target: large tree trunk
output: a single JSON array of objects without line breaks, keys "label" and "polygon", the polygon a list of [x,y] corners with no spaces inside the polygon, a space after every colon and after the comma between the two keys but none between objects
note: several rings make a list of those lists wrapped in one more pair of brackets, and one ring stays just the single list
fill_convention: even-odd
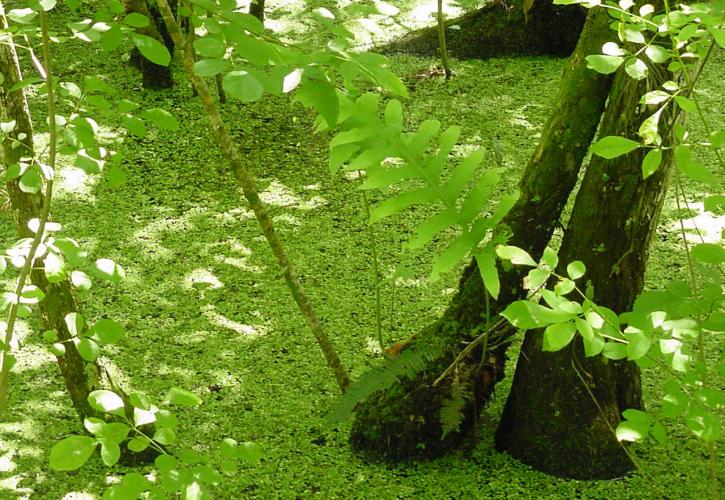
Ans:
[{"label": "large tree trunk", "polygon": [[[512,388],[496,436],[497,447],[539,470],[561,476],[582,479],[604,479],[620,476],[632,469],[632,463],[613,432],[619,422],[622,410],[642,407],[639,371],[634,363],[609,361],[600,356],[585,359],[582,344],[578,338],[561,352],[542,352],[542,331],[528,331],[518,361]],[[672,163],[667,153],[657,173],[642,180],[641,165],[646,149],[639,149],[632,153],[609,161],[596,156],[592,158],[576,200],[559,254],[562,274],[570,261],[581,260],[587,265],[585,279],[594,285],[594,301],[619,313],[629,310],[642,289],[649,244],[656,228]],[[639,84],[620,71],[615,80],[601,128],[600,136],[617,135],[635,139],[639,125],[650,112],[639,105],[641,94],[659,86],[669,75],[653,75],[647,82]],[[669,123],[671,117],[663,116],[663,123]]]},{"label": "large tree trunk", "polygon": [[[459,431],[450,433],[443,440],[440,422],[441,405],[451,394],[451,380],[433,387],[432,383],[461,351],[465,343],[471,342],[485,327],[485,296],[481,278],[476,265],[472,264],[465,270],[456,295],[441,319],[411,340],[410,345],[440,343],[446,345],[444,355],[430,364],[413,379],[405,381],[371,397],[357,408],[350,441],[358,449],[366,453],[392,460],[439,455],[459,443],[472,427],[475,413],[487,400],[496,382],[502,378],[506,344],[501,344],[487,353],[483,364],[482,346],[473,350],[460,366],[459,379],[475,397],[465,408],[466,417]],[[609,35],[607,14],[592,12],[589,17],[577,47],[567,64],[557,98],[543,131],[541,141],[528,163],[520,185],[521,197],[503,223],[513,232],[509,243],[527,249],[533,256],[539,256],[549,241],[576,181],[580,165],[597,128],[612,80],[586,68],[585,56],[599,49]],[[522,273],[517,267],[506,271],[500,270],[501,292],[499,299],[491,308],[491,316],[495,317],[510,301],[521,298],[523,291],[521,285]]]},{"label": "large tree trunk", "polygon": [[[33,158],[33,131],[26,100],[22,90],[10,91],[11,87],[21,80],[19,66],[14,46],[11,42],[0,45],[0,69],[3,79],[0,89],[0,116],[4,123],[15,119],[16,125],[13,131],[4,138],[2,150],[3,154],[2,163],[4,169],[19,162],[21,158]],[[88,405],[87,397],[90,392],[101,387],[102,373],[99,363],[88,363],[83,360],[72,342],[66,342],[66,355],[57,359],[67,388],[74,406],[81,420],[96,413]],[[42,289],[46,298],[38,305],[45,329],[56,330],[61,342],[69,340],[71,336],[64,321],[65,314],[79,311],[69,281],[52,284],[48,283],[42,270],[43,266],[42,258],[37,258],[31,277],[32,283]],[[33,234],[28,227],[28,220],[38,217],[42,211],[43,195],[26,193],[20,190],[17,179],[6,183],[11,208],[16,224],[18,236],[22,238],[32,238]],[[12,147],[15,140],[20,146]],[[24,133],[22,140],[17,137]]]},{"label": "large tree trunk", "polygon": [[[493,0],[484,7],[476,11],[446,22],[446,36],[449,55],[461,59],[469,59],[493,57],[507,55],[540,55],[569,56],[574,49],[586,17],[586,11],[579,6],[565,6],[553,5],[552,0],[535,0],[532,7],[525,16],[522,0]],[[380,49],[384,52],[402,52],[430,56],[436,55],[438,44],[438,37],[436,26],[415,31],[388,44]]]},{"label": "large tree trunk", "polygon": [[[173,87],[173,79],[171,66],[164,66],[158,65],[148,60],[142,56],[138,50],[133,48],[130,58],[130,62],[141,70],[142,76],[142,84],[145,89],[160,89]],[[150,22],[148,26],[136,29],[137,33],[153,38],[162,43],[173,53],[173,44],[168,36],[167,32],[161,28],[157,21],[159,17],[157,9],[149,7],[146,0],[123,0],[124,9],[128,13],[137,13],[146,16]]]}]

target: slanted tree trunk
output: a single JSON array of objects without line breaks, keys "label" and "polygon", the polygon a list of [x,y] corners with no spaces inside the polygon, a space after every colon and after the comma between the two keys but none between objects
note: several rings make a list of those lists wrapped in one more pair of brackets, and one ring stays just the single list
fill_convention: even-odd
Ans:
[{"label": "slanted tree trunk", "polygon": [[[142,56],[138,50],[134,48],[131,54],[130,62],[139,68],[142,74],[142,83],[144,88],[149,89],[160,89],[173,87],[173,80],[171,67],[158,65],[148,60]],[[137,13],[146,16],[150,22],[148,26],[135,29],[140,34],[148,36],[166,45],[170,52],[173,53],[173,44],[168,37],[167,33],[157,25],[158,11],[154,12],[148,6],[146,0],[122,0],[126,13]]]},{"label": "slanted tree trunk", "polygon": [[[457,445],[473,426],[475,413],[487,400],[496,382],[502,378],[506,347],[505,338],[490,339],[490,345],[500,344],[483,356],[481,347],[473,350],[460,366],[459,379],[475,397],[467,405],[464,412],[466,417],[458,432],[452,432],[441,440],[440,410],[444,401],[451,394],[451,379],[433,388],[432,383],[453,360],[467,343],[472,341],[485,327],[485,297],[482,281],[476,265],[471,263],[464,272],[456,295],[441,319],[410,340],[410,345],[442,342],[446,347],[444,355],[430,364],[415,377],[374,395],[358,406],[351,436],[353,446],[365,453],[392,460],[436,456]],[[556,101],[542,132],[542,138],[527,166],[520,184],[521,197],[504,221],[512,233],[510,244],[520,246],[536,257],[542,253],[559,221],[562,211],[575,184],[581,163],[598,125],[612,80],[587,69],[585,56],[599,50],[609,35],[607,14],[600,12],[591,12],[576,49],[567,64]],[[522,272],[518,267],[506,271],[500,270],[501,293],[497,302],[491,305],[491,317],[495,317],[510,302],[522,297]]]},{"label": "slanted tree trunk", "polygon": [[[496,436],[497,447],[539,470],[560,476],[583,479],[603,479],[621,476],[633,468],[632,464],[613,432],[619,422],[622,410],[642,407],[639,369],[634,363],[608,361],[600,356],[585,359],[581,341],[577,339],[565,349],[556,353],[542,352],[542,332],[528,331],[518,361],[512,388]],[[632,153],[610,161],[594,156],[587,170],[572,213],[559,254],[560,274],[571,261],[582,260],[586,266],[585,280],[594,284],[594,302],[620,313],[630,310],[635,298],[642,291],[649,244],[654,234],[664,198],[672,161],[667,151],[658,171],[647,179],[642,179],[641,166],[645,150],[639,149]],[[645,92],[656,88],[671,75],[653,75],[640,85],[620,70],[614,82],[599,136],[616,135],[636,139],[639,125],[651,112],[639,106],[640,98]],[[663,116],[662,123],[669,123],[672,118]]]},{"label": "slanted tree trunk", "polygon": [[[449,56],[465,59],[485,58],[508,55],[542,55],[567,56],[574,50],[586,16],[586,11],[579,6],[565,6],[553,5],[552,0],[535,0],[530,10],[525,15],[522,0],[493,0],[484,7],[461,17],[446,21],[446,37]],[[436,55],[438,48],[438,36],[436,26],[415,31],[394,41],[379,49],[384,52],[402,52],[428,56]]]}]

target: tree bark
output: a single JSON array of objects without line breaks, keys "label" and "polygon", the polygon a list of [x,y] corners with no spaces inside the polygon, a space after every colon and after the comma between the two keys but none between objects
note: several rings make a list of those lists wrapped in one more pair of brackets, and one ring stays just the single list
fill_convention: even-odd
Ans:
[{"label": "tree bark", "polygon": [[[450,380],[433,388],[432,383],[462,350],[464,344],[470,342],[486,328],[485,306],[486,300],[482,281],[474,262],[465,269],[459,285],[459,290],[441,319],[408,342],[413,347],[418,343],[442,342],[446,347],[444,355],[430,364],[415,377],[374,395],[358,406],[351,434],[351,444],[365,454],[392,460],[437,456],[457,445],[473,426],[475,414],[488,399],[495,385],[503,376],[506,345],[505,338],[497,338],[498,345],[483,356],[482,347],[473,350],[460,366],[459,377],[474,396],[464,410],[465,418],[459,431],[450,433],[443,440],[439,418],[441,407],[451,390]],[[576,182],[581,162],[596,131],[612,80],[587,69],[585,56],[599,50],[609,34],[607,13],[591,12],[576,49],[566,66],[558,95],[542,132],[542,138],[527,165],[520,186],[521,197],[504,221],[512,235],[508,243],[524,248],[536,258],[541,255],[559,221],[563,209]],[[519,267],[506,270],[500,269],[501,291],[499,298],[491,307],[491,317],[495,317],[509,302],[521,298],[524,292],[521,283],[524,273]]]},{"label": "tree bark", "polygon": [[[11,41],[0,45],[0,72],[4,78],[0,90],[0,116],[3,122],[15,120],[16,125],[13,131],[5,136],[2,147],[2,162],[4,170],[24,158],[32,158],[34,154],[33,147],[33,130],[26,99],[23,90],[10,91],[11,87],[21,81],[20,70],[14,46]],[[66,342],[66,355],[57,358],[60,369],[73,404],[81,420],[88,416],[98,416],[88,403],[87,396],[91,391],[101,388],[102,370],[98,363],[89,363],[83,360],[72,342]],[[35,267],[30,276],[32,283],[40,288],[46,297],[38,306],[45,329],[56,330],[60,341],[64,342],[72,338],[63,319],[67,313],[79,311],[70,283],[66,280],[55,284],[48,283],[43,271],[43,259],[37,257]],[[43,195],[26,193],[19,189],[17,178],[6,183],[11,208],[16,224],[17,233],[20,238],[32,238],[33,234],[28,227],[28,221],[34,218],[38,218],[43,206]],[[0,15],[5,23],[5,17],[0,4]]]},{"label": "tree bark", "polygon": [[264,11],[265,7],[265,0],[252,0],[249,7],[249,13],[258,19],[262,22],[264,21],[265,15]]},{"label": "tree bark", "polygon": [[[140,70],[142,74],[142,84],[145,89],[161,89],[173,87],[173,79],[171,67],[158,65],[148,60],[142,56],[138,50],[134,48],[131,53],[130,60],[131,64],[137,66]],[[154,13],[148,6],[146,0],[123,0],[124,9],[128,13],[137,13],[145,16],[150,20],[149,25],[143,28],[136,28],[137,33],[153,38],[166,45],[167,49],[173,53],[173,44],[168,37],[168,34],[161,30],[157,24],[158,12]]]},{"label": "tree bark", "polygon": [[[542,351],[542,331],[528,331],[518,361],[512,388],[496,436],[497,448],[544,472],[577,479],[604,479],[622,476],[634,467],[613,431],[620,421],[622,410],[642,407],[639,369],[633,362],[610,362],[601,356],[585,358],[579,338],[562,351],[551,353]],[[646,149],[639,149],[632,153],[609,161],[597,156],[592,158],[576,200],[559,254],[561,274],[569,262],[580,259],[586,266],[585,281],[594,284],[594,302],[620,313],[630,310],[637,295],[642,291],[649,244],[655,232],[672,164],[670,156],[666,149],[660,169],[646,180],[642,180],[641,165]],[[653,72],[647,83],[637,83],[620,70],[615,80],[602,124],[600,136],[616,135],[636,139],[639,125],[651,112],[639,105],[640,97],[672,76]],[[672,119],[664,116],[662,124]]]},{"label": "tree bark", "polygon": [[[586,11],[579,6],[554,6],[551,0],[536,0],[525,16],[522,0],[494,0],[479,10],[445,22],[448,53],[460,59],[472,59],[511,55],[550,55],[564,57],[569,56],[575,48],[586,17]],[[438,36],[436,27],[429,27],[409,33],[377,50],[390,53],[402,52],[425,56],[437,56],[438,44]]]}]

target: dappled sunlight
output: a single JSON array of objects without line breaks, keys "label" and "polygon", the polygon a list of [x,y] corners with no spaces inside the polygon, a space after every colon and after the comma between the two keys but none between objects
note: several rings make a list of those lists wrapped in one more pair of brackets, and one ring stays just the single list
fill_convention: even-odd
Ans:
[{"label": "dappled sunlight", "polygon": [[365,345],[364,349],[366,353],[374,356],[378,356],[382,354],[379,341],[372,337],[365,337]]},{"label": "dappled sunlight", "polygon": [[224,284],[210,271],[204,268],[196,268],[184,277],[182,286],[186,289],[192,289],[197,285],[207,286],[212,289],[224,288]]},{"label": "dappled sunlight", "polygon": [[[725,228],[725,216],[717,216],[710,212],[704,210],[704,204],[701,202],[687,203],[691,211],[697,211],[698,215],[691,218],[683,219],[683,225],[686,231],[686,236],[688,241],[694,244],[703,243],[717,243],[721,241],[722,236],[722,232]],[[680,227],[679,220],[673,223],[675,230],[679,231]]]},{"label": "dappled sunlight", "polygon": [[[423,2],[420,2],[403,17],[413,24],[414,22],[415,28],[421,28],[430,24],[434,21],[437,11],[437,0],[428,0]],[[462,8],[456,5],[454,1],[448,0],[444,0],[442,9],[445,17],[449,19],[460,16],[463,12]]]},{"label": "dappled sunlight", "polygon": [[263,325],[254,325],[244,324],[234,321],[219,313],[213,304],[208,304],[202,307],[202,313],[212,324],[221,328],[229,329],[246,337],[247,338],[254,338],[266,335],[267,333],[267,327]]},{"label": "dappled sunlight", "polygon": [[70,492],[66,494],[62,497],[62,500],[96,500],[98,496],[85,492],[79,492]]},{"label": "dappled sunlight", "polygon": [[59,176],[57,176],[56,186],[58,186],[59,193],[71,195],[77,199],[79,198],[91,201],[95,200],[95,196],[91,193],[99,182],[101,178],[100,176],[89,176],[86,172],[81,169],[73,167],[59,168]]},{"label": "dappled sunlight", "polygon": [[257,274],[260,274],[264,271],[259,267],[248,263],[248,259],[245,257],[232,257],[228,256],[221,254],[223,255],[218,255],[214,258],[218,263],[227,265],[235,267],[241,270]]},{"label": "dappled sunlight", "polygon": [[303,199],[296,195],[287,187],[277,180],[273,180],[270,184],[264,191],[260,193],[260,197],[263,202],[268,205],[305,210],[312,210],[327,205],[328,201],[319,195],[315,195],[308,199]]}]

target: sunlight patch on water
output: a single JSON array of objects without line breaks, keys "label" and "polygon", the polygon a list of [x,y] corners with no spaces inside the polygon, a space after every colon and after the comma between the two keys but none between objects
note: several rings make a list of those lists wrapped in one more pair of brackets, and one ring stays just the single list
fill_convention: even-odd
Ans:
[{"label": "sunlight patch on water", "polygon": [[224,284],[210,271],[204,268],[196,268],[184,278],[183,287],[186,289],[191,289],[196,285],[208,285],[212,289],[224,288]]},{"label": "sunlight patch on water", "polygon": [[[725,216],[718,216],[704,210],[704,205],[701,201],[687,204],[691,210],[699,212],[694,218],[683,219],[683,223],[688,241],[693,244],[704,243],[720,243],[722,236],[722,232],[725,228]],[[673,225],[673,229],[679,232],[680,228],[679,221],[675,221]]]},{"label": "sunlight patch on water", "polygon": [[255,326],[236,322],[217,312],[216,307],[212,304],[207,304],[202,309],[202,313],[210,322],[216,326],[234,331],[249,338],[256,338],[267,334],[267,329],[265,326],[257,325]]}]

